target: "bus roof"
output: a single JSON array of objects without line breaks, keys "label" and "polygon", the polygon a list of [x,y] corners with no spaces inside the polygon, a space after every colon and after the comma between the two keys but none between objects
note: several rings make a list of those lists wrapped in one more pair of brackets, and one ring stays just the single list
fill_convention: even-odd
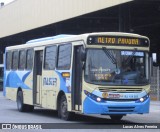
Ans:
[{"label": "bus roof", "polygon": [[39,42],[51,40],[55,40],[56,39],[68,37],[74,36],[76,35],[72,35],[62,34],[60,35],[53,36],[51,37],[47,37],[36,39],[31,40],[27,42],[26,43],[26,44]]},{"label": "bus roof", "polygon": [[149,39],[145,36],[144,36],[136,34],[131,33],[117,32],[98,32],[96,33],[88,33],[77,35],[71,35],[63,34],[55,36],[42,38],[31,40],[24,44],[18,45],[7,47],[6,46],[6,50],[8,50],[20,48],[28,48],[33,47],[44,46],[48,44],[64,43],[73,41],[82,40],[86,43],[87,39],[88,36],[93,35],[102,35],[117,36],[124,36],[133,37],[144,38]]}]

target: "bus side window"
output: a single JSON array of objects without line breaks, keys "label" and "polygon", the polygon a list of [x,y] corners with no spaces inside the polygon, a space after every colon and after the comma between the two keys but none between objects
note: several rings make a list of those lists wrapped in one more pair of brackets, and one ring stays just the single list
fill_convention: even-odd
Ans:
[{"label": "bus side window", "polygon": [[44,64],[44,69],[47,70],[54,70],[56,65],[56,60],[57,50],[57,46],[48,46],[50,47],[46,47],[45,51]]},{"label": "bus side window", "polygon": [[26,51],[24,50],[20,51],[19,52],[19,67],[18,65],[19,70],[24,70],[25,69],[26,59]]},{"label": "bus side window", "polygon": [[13,54],[12,64],[12,68],[13,70],[17,70],[18,68],[18,51],[14,51]]},{"label": "bus side window", "polygon": [[64,45],[60,45],[58,49],[58,60],[57,69],[67,70],[70,69],[71,58],[71,54],[72,48],[71,44],[66,44]]},{"label": "bus side window", "polygon": [[32,70],[33,64],[33,49],[28,49],[27,51],[27,55],[26,68],[28,70]]},{"label": "bus side window", "polygon": [[6,57],[6,69],[9,70],[11,69],[12,61],[12,52],[7,52]]}]

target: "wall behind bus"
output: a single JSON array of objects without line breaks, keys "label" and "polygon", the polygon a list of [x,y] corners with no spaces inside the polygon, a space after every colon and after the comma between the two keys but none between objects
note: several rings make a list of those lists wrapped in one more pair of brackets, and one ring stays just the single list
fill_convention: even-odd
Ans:
[{"label": "wall behind bus", "polygon": [[0,23],[1,27],[0,38],[14,34],[37,28],[43,26],[54,23],[71,18],[85,14],[99,10],[103,9],[123,3],[128,2],[133,0],[16,0],[10,4],[0,9],[0,16],[1,20]]}]

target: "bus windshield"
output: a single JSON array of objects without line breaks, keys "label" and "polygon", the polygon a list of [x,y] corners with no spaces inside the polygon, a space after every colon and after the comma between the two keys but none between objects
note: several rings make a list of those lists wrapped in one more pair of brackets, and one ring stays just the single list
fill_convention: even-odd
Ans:
[{"label": "bus windshield", "polygon": [[149,71],[148,73],[149,67],[148,56],[148,52],[139,51],[133,50],[134,51],[121,50],[101,49],[88,49],[87,52],[85,68],[85,81],[89,83],[100,85],[147,85],[149,82]]}]

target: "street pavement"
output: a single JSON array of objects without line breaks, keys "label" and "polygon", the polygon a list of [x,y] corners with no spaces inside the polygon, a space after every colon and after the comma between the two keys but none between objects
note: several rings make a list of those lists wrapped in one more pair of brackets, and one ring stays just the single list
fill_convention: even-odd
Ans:
[{"label": "street pavement", "polygon": [[[100,115],[84,115],[78,115],[77,113],[72,121],[65,121],[61,119],[58,118],[57,113],[56,111],[43,109],[41,108],[34,108],[36,109],[32,112],[27,113],[25,112],[18,112],[16,102],[10,100],[3,97],[2,92],[0,92],[0,123],[31,123],[29,124],[36,123],[57,123],[58,126],[61,122],[62,126],[63,129],[64,123],[67,123],[72,126],[73,125],[76,123],[80,123],[80,125],[85,124],[89,124],[91,128],[86,131],[89,132],[93,125],[94,131],[96,131],[99,129],[95,129],[95,124],[100,123],[106,126],[108,126],[108,128],[115,125],[115,129],[117,123],[126,125],[132,123],[140,124],[144,123],[152,123],[153,125],[157,123],[160,123],[160,101],[151,101],[150,112],[149,114],[140,115],[136,114],[130,115],[125,116],[120,122],[113,121],[108,117],[110,116]],[[133,130],[126,129],[128,130],[120,129],[119,132],[122,130],[123,131],[131,131]],[[80,129],[76,129],[76,131],[81,131],[83,130],[81,127]],[[102,132],[109,129],[101,129],[100,131]],[[65,129],[65,132],[70,131],[70,129]],[[150,129],[142,129],[146,132]],[[100,129],[101,126],[96,125],[98,126],[96,127]],[[137,131],[138,132],[137,129],[132,129],[135,131],[133,132]],[[63,130],[59,130],[59,131],[63,131],[64,129]],[[111,131],[114,131],[112,128]],[[50,131],[52,130],[48,130],[46,131]],[[84,128],[85,130],[85,125]],[[153,130],[156,131],[158,130]]]}]

